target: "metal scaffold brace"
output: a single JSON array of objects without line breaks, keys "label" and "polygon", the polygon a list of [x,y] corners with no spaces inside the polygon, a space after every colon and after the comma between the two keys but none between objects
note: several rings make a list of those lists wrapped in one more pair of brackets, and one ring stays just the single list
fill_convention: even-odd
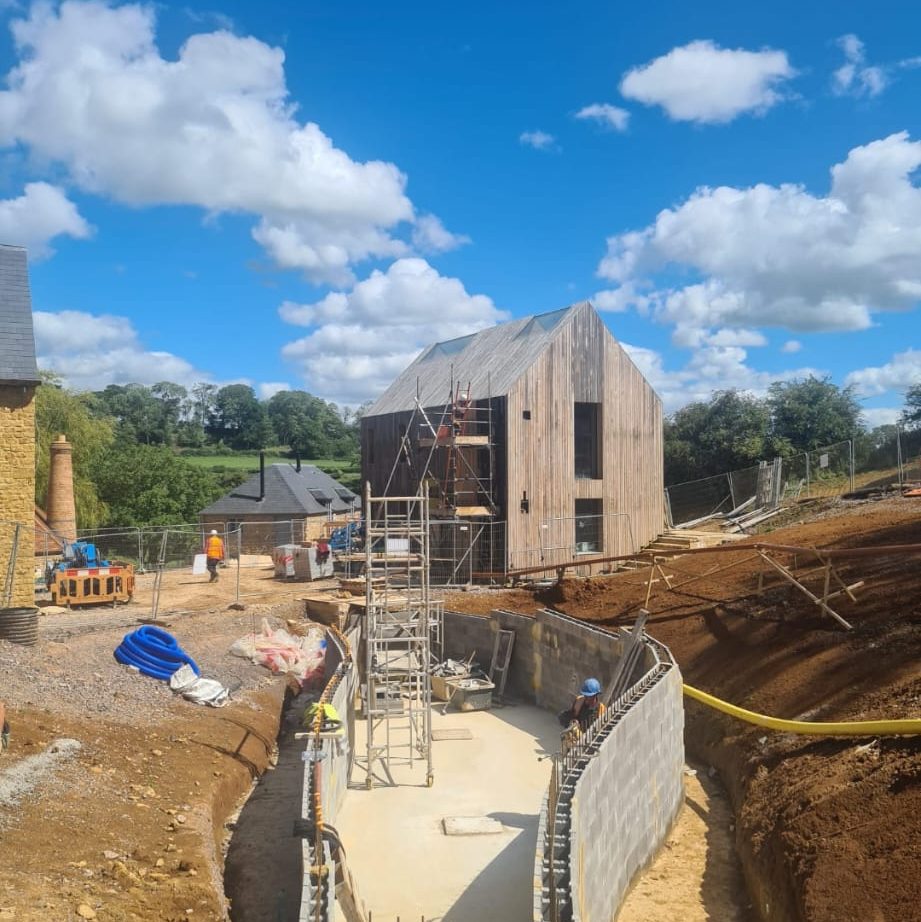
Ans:
[{"label": "metal scaffold brace", "polygon": [[425,484],[416,496],[372,497],[367,483],[364,492],[366,532],[365,551],[366,605],[363,626],[365,650],[365,682],[363,688],[363,707],[367,730],[367,746],[364,762],[368,790],[376,783],[396,785],[392,768],[425,763],[427,786],[434,784],[431,727],[431,690],[432,640],[441,636],[443,605],[431,598],[429,582],[429,497]]}]

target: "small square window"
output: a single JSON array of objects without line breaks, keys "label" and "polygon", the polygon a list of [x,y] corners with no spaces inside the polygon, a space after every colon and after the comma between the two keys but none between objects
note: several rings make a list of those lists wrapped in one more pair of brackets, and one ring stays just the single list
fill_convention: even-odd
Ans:
[{"label": "small square window", "polygon": [[529,410],[523,410],[522,413],[522,418],[525,420],[530,420],[531,418],[531,411]]}]

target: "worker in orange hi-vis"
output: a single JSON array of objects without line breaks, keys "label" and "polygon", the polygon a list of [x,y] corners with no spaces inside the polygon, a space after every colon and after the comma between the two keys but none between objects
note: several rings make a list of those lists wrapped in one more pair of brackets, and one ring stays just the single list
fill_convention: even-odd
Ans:
[{"label": "worker in orange hi-vis", "polygon": [[209,582],[214,582],[218,580],[218,574],[217,569],[220,562],[224,560],[224,543],[216,530],[212,529],[207,539],[205,548],[207,561],[206,563],[210,576]]}]

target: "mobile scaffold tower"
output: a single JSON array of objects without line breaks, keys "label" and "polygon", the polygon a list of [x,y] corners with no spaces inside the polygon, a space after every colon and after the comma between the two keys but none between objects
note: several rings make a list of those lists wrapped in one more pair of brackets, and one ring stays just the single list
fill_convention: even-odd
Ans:
[{"label": "mobile scaffold tower", "polygon": [[395,766],[413,766],[418,762],[425,763],[429,787],[434,781],[431,732],[431,670],[433,642],[440,646],[444,604],[431,598],[429,580],[429,495],[424,485],[417,496],[372,497],[369,484],[364,485],[366,609],[364,623],[365,658],[364,711],[367,726],[366,787],[372,788],[375,782],[396,785],[392,771]]}]

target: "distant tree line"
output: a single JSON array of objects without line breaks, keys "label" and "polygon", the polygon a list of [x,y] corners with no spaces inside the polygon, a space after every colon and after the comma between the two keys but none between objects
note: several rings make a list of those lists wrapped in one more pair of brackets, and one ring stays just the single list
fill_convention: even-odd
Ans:
[{"label": "distant tree line", "polygon": [[325,459],[357,460],[359,414],[301,391],[281,391],[265,402],[258,400],[252,388],[241,383],[222,387],[200,382],[189,389],[166,380],[149,387],[139,384],[111,385],[97,392],[71,393],[52,373],[45,373],[36,396],[36,501],[44,507],[47,495],[50,442],[59,434],[65,434],[73,445],[74,480],[78,527],[84,529],[113,525],[131,526],[195,521],[198,511],[248,476],[245,471],[220,473],[191,464],[184,454],[225,454],[274,446],[306,460]]},{"label": "distant tree line", "polygon": [[266,401],[260,401],[251,386],[235,383],[224,387],[199,382],[188,389],[181,385],[164,381],[149,387],[140,384],[112,385],[88,395],[87,406],[93,416],[114,420],[116,435],[121,442],[174,447],[253,450],[282,444],[305,458],[350,458],[358,452],[357,413],[302,391],[281,391]]},{"label": "distant tree line", "polygon": [[[868,429],[861,423],[861,408],[851,387],[839,387],[826,378],[810,376],[805,379],[773,383],[764,399],[736,390],[716,391],[708,400],[687,405],[666,419],[664,429],[665,483],[669,485],[746,468],[775,457],[790,458],[797,454],[853,439],[855,456],[862,465],[890,467],[896,425],[886,425]],[[921,446],[921,383],[907,390],[900,425],[907,430],[903,445],[916,452]]]}]

